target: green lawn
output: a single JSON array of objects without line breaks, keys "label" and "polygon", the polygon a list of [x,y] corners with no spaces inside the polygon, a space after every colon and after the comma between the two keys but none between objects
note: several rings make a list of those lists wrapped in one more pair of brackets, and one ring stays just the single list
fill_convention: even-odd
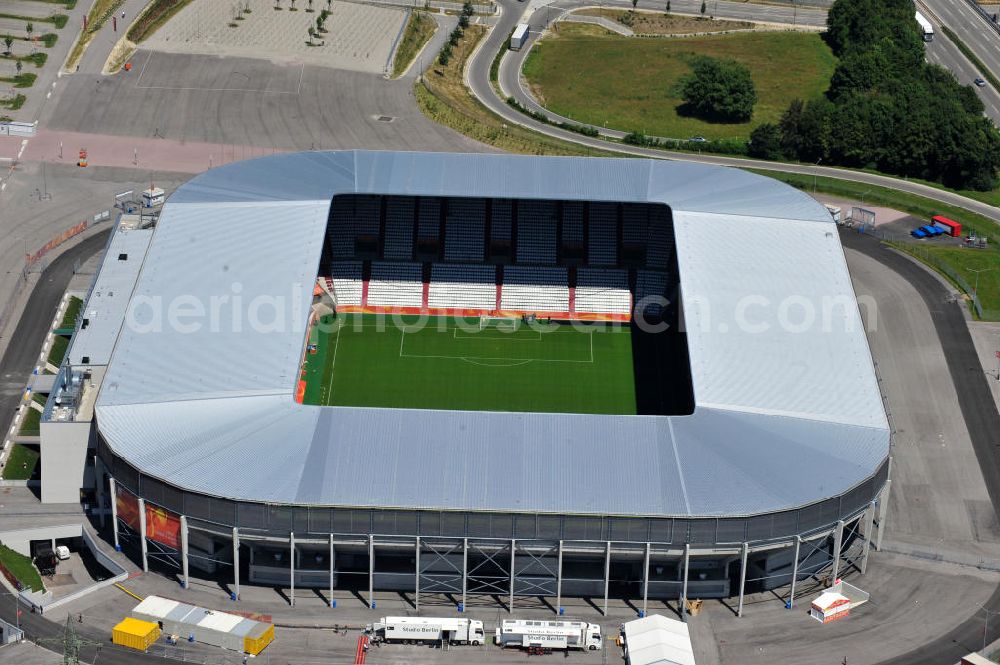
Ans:
[{"label": "green lawn", "polygon": [[39,460],[39,453],[38,446],[34,445],[14,444],[7,462],[3,470],[3,478],[10,480],[28,480],[33,476]]},{"label": "green lawn", "polygon": [[25,586],[29,587],[34,591],[40,591],[44,590],[41,578],[37,570],[32,563],[29,557],[20,554],[1,544],[0,545],[0,561],[11,574]]},{"label": "green lawn", "polygon": [[60,366],[64,358],[69,345],[69,338],[61,335],[53,335],[53,342],[48,357],[48,362],[57,367]]},{"label": "green lawn", "polygon": [[81,298],[75,296],[71,296],[68,303],[60,324],[57,328],[64,329],[75,328],[77,318],[83,306],[83,302]]},{"label": "green lawn", "polygon": [[[423,11],[413,11],[409,19],[404,34],[395,54],[393,64],[393,77],[398,77],[404,72],[420,51],[433,35],[436,28],[436,21]],[[430,62],[434,55],[429,55],[425,61]]]},{"label": "green lawn", "polygon": [[19,431],[20,436],[38,436],[40,433],[40,423],[41,413],[33,408],[28,408],[22,421]]},{"label": "green lawn", "polygon": [[342,327],[327,324],[326,331],[313,334],[319,352],[307,356],[305,402],[324,405],[497,411],[635,414],[637,409],[630,328],[609,325],[557,326],[543,332],[523,325],[511,332],[505,324],[480,330],[471,322],[461,329],[452,319],[431,318],[424,327],[409,326],[413,318],[396,327],[389,316],[380,330],[375,316],[347,316]]},{"label": "green lawn", "polygon": [[[632,38],[600,34],[590,26],[559,23],[557,33],[535,45],[525,63],[524,72],[539,98],[549,110],[580,122],[663,137],[684,139],[698,134],[710,139],[733,138],[748,139],[752,129],[763,122],[776,122],[794,98],[811,99],[823,96],[835,67],[835,57],[817,33],[769,32],[659,39]],[[692,55],[704,55],[737,60],[750,67],[759,98],[751,122],[732,124],[709,123],[695,118],[679,116],[676,109],[683,103],[673,92],[680,77],[689,72]]]}]

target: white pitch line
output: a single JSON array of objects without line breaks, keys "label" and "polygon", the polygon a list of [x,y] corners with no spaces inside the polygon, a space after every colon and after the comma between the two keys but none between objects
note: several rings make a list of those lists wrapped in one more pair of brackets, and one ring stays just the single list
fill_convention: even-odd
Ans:
[{"label": "white pitch line", "polygon": [[337,338],[335,344],[335,349],[330,369],[331,377],[328,385],[327,402],[331,402],[333,391],[333,384],[335,376],[335,368],[337,353],[339,346],[340,331],[338,329],[337,334]]}]

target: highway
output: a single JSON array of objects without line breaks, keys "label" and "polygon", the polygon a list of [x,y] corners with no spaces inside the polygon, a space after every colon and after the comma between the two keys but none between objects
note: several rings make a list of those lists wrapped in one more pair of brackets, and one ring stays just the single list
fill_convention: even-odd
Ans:
[{"label": "highway", "polygon": [[[1000,209],[955,193],[893,177],[822,166],[780,163],[767,161],[696,153],[655,150],[611,142],[597,138],[588,137],[537,121],[513,109],[495,93],[489,79],[490,66],[495,55],[529,7],[515,0],[500,0],[502,14],[496,26],[472,57],[466,72],[467,82],[472,92],[484,105],[507,121],[553,137],[610,152],[653,158],[700,162],[732,167],[753,168],[809,175],[817,175],[854,181],[891,188],[923,196],[966,209],[1000,223]],[[517,74],[528,49],[524,48],[517,52],[509,52],[502,61],[500,71],[503,88],[526,105],[534,103],[521,89]],[[544,11],[539,11],[528,20],[533,26],[545,21]]]},{"label": "highway", "polygon": [[1000,77],[1000,33],[990,25],[988,21],[972,8],[966,0],[921,0],[921,5],[930,10],[932,22],[936,24],[944,23],[973,51],[994,74]]}]

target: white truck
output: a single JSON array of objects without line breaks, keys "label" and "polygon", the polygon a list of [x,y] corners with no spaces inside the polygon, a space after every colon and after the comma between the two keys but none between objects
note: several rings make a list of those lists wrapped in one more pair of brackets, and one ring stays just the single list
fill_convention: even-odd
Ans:
[{"label": "white truck", "polygon": [[538,647],[562,650],[577,649],[597,650],[602,648],[601,627],[597,624],[569,621],[519,620],[505,620],[496,628],[495,637],[496,644],[502,647]]},{"label": "white truck", "polygon": [[932,25],[923,14],[918,11],[915,15],[916,20],[921,30],[924,42],[932,42],[934,35],[934,30]]},{"label": "white truck", "polygon": [[511,36],[510,41],[509,49],[516,51],[521,49],[524,45],[528,37],[529,31],[529,25],[524,23],[516,25],[516,26]]},{"label": "white truck", "polygon": [[413,643],[435,643],[446,642],[450,644],[470,644],[477,646],[484,642],[484,630],[482,621],[465,618],[405,617],[383,617],[377,623],[366,625],[366,631],[374,641]]}]

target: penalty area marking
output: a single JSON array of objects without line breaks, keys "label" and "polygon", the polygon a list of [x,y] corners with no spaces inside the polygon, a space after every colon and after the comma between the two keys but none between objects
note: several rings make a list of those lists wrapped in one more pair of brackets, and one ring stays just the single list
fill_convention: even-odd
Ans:
[{"label": "penalty area marking", "polygon": [[[536,342],[542,340],[542,332],[537,330],[529,331],[535,333],[538,337],[524,338],[513,337],[521,331],[510,333],[501,333],[498,335],[491,335],[480,332],[473,332],[467,333],[457,328],[453,328],[453,339],[457,340],[466,339],[479,339],[492,340],[515,341],[529,341]],[[464,334],[459,335],[460,331]]]},{"label": "penalty area marking", "polygon": [[510,362],[519,364],[509,366],[517,366],[533,362],[564,363],[589,364],[594,363],[593,344],[593,333],[589,333],[590,341],[590,358],[585,360],[567,359],[527,358],[511,358],[468,356],[436,355],[408,354],[403,352],[406,335],[406,331],[402,330],[399,353],[399,358],[418,358],[441,359],[459,360],[485,366],[503,366],[501,365],[488,365],[474,361],[482,361]]}]

